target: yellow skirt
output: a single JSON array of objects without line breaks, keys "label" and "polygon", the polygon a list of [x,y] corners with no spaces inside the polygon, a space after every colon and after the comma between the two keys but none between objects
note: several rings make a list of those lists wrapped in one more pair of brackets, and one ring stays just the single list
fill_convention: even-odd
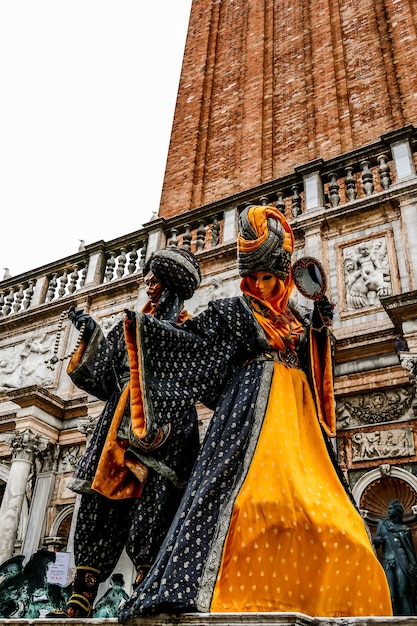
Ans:
[{"label": "yellow skirt", "polygon": [[322,617],[392,615],[389,589],[384,572],[374,552],[362,519],[350,501],[329,458],[318,422],[313,399],[304,373],[276,363],[264,423],[250,468],[236,500],[210,608],[210,612],[298,612]]}]

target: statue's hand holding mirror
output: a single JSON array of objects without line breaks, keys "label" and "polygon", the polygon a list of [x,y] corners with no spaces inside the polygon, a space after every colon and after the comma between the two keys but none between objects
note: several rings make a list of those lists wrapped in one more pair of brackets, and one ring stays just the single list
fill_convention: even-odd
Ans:
[{"label": "statue's hand holding mirror", "polygon": [[303,296],[315,302],[317,310],[324,326],[330,326],[332,322],[332,314],[333,306],[328,300],[325,294],[327,286],[326,276],[322,264],[316,259],[312,257],[300,257],[292,266],[292,277],[297,288]]}]

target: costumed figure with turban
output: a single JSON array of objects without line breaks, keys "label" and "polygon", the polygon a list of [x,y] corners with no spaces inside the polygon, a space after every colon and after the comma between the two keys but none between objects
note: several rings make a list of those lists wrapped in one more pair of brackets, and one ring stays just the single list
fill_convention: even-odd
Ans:
[{"label": "costumed figure with turban", "polygon": [[[69,486],[74,491],[82,494],[75,530],[74,545],[76,571],[71,597],[61,611],[48,613],[47,618],[90,617],[99,584],[107,579],[114,570],[124,547],[137,570],[137,583],[142,579],[154,560],[176,511],[199,449],[198,423],[195,407],[189,404],[177,413],[172,423],[163,416],[161,428],[155,423],[140,440],[135,437],[131,416],[131,396],[135,382],[130,378],[130,367],[124,331],[124,320],[116,324],[106,337],[96,322],[82,310],[71,307],[69,317],[78,329],[85,328],[79,348],[72,357],[68,366],[68,374],[78,387],[106,402],[105,406]],[[172,247],[156,251],[145,264],[143,273],[148,299],[142,314],[180,324],[190,317],[184,308],[184,300],[190,299],[202,280],[196,256],[187,250]]]},{"label": "costumed figure with turban", "polygon": [[294,241],[292,229],[276,207],[250,206],[240,214],[238,248],[242,296],[210,302],[206,310],[177,327],[142,314],[126,321],[126,336],[137,398],[131,408],[146,408],[140,415],[143,435],[162,414],[169,421],[187,404],[198,400],[215,410],[181,503],[158,556],[148,574],[119,612],[119,621],[146,614],[189,612],[299,612],[314,616],[359,616],[392,614],[386,577],[371,545],[365,525],[341,479],[329,451],[328,438],[335,435],[335,421],[330,340],[319,313],[331,314],[332,307],[326,297],[316,304],[310,316],[289,301],[293,283],[290,270]]}]

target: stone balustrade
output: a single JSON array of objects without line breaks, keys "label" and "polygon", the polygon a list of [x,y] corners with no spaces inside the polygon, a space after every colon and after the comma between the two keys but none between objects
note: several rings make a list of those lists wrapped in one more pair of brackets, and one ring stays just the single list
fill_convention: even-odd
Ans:
[{"label": "stone balustrade", "polygon": [[414,160],[414,139],[417,132],[412,125],[386,135],[377,143],[328,161],[317,159],[296,168],[293,173],[217,202],[191,210],[168,219],[158,217],[144,225],[142,229],[109,242],[100,241],[86,246],[84,250],[57,262],[0,282],[0,319],[12,316],[45,303],[61,300],[85,287],[93,287],[119,280],[140,272],[146,258],[155,250],[167,245],[184,247],[197,253],[236,242],[238,212],[248,204],[274,204],[293,222],[295,233],[299,221],[310,214],[328,216],[347,204],[355,205],[369,202],[371,198],[381,202],[390,198],[391,190],[395,185],[397,197],[400,187],[404,193],[417,184]]}]

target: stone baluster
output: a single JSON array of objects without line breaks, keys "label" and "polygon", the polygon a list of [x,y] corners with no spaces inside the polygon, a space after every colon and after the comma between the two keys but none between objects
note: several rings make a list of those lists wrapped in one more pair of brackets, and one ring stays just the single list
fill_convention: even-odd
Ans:
[{"label": "stone baluster", "polygon": [[212,248],[218,245],[219,244],[220,236],[220,225],[219,220],[217,216],[216,215],[213,219],[211,227],[211,246]]},{"label": "stone baluster", "polygon": [[329,200],[332,207],[335,208],[339,205],[340,201],[339,188],[338,180],[338,176],[336,172],[332,172],[328,175],[330,180],[329,185]]},{"label": "stone baluster", "polygon": [[123,277],[125,271],[125,267],[127,262],[126,252],[126,248],[122,247],[120,251],[116,272],[117,279]]},{"label": "stone baluster", "polygon": [[70,295],[71,294],[75,292],[77,287],[78,278],[79,278],[78,266],[74,264],[73,270],[70,275],[70,279],[68,287],[68,291]]},{"label": "stone baluster", "polygon": [[261,206],[266,206],[270,204],[269,202],[269,198],[266,196],[261,196],[258,201]]},{"label": "stone baluster", "polygon": [[354,174],[354,170],[353,166],[347,166],[346,169],[345,185],[346,187],[346,195],[349,202],[355,200],[357,196],[356,187],[356,178]]},{"label": "stone baluster", "polygon": [[184,227],[183,241],[183,245],[184,249],[189,250],[191,250],[191,240],[192,242],[191,228],[190,224],[185,224]]},{"label": "stone baluster", "polygon": [[199,220],[197,232],[196,245],[196,250],[198,251],[203,250],[205,246],[206,232],[206,224],[204,220]]},{"label": "stone baluster", "polygon": [[292,196],[292,215],[295,217],[299,216],[302,212],[301,206],[302,200],[301,196],[300,195],[300,183],[296,183],[291,186]]},{"label": "stone baluster", "polygon": [[385,190],[389,188],[391,184],[390,169],[388,162],[388,158],[386,154],[380,154],[377,158],[379,165],[378,174],[379,172],[381,187]]},{"label": "stone baluster", "polygon": [[29,308],[33,297],[35,285],[35,280],[32,279],[28,281],[28,286],[26,289],[25,293],[25,297],[23,301],[23,309],[25,310]]},{"label": "stone baluster", "polygon": [[362,186],[364,193],[368,196],[372,195],[374,190],[373,177],[372,172],[369,167],[371,162],[365,160],[361,162],[362,176],[361,174],[362,182]]},{"label": "stone baluster", "polygon": [[87,274],[87,266],[84,266],[82,270],[80,282],[79,287],[81,288],[85,285]]},{"label": "stone baluster", "polygon": [[137,245],[135,244],[132,245],[132,250],[130,251],[129,258],[128,268],[128,273],[131,274],[135,272],[137,268],[137,258],[138,260]]},{"label": "stone baluster", "polygon": [[105,273],[105,281],[109,282],[113,279],[114,275],[114,271],[116,263],[115,262],[115,253],[110,251],[109,256],[109,257],[107,261]]},{"label": "stone baluster", "polygon": [[283,192],[277,192],[277,199],[276,206],[280,212],[284,215],[285,215],[285,205],[284,196]]},{"label": "stone baluster", "polygon": [[140,259],[139,264],[141,269],[142,269],[145,262],[146,255],[147,251],[147,242],[145,242],[141,248],[140,251]]},{"label": "stone baluster", "polygon": [[49,441],[28,429],[24,431],[15,430],[11,433],[4,434],[2,438],[12,450],[12,460],[10,472],[1,504],[0,511],[0,564],[13,555],[17,532],[28,480],[31,470],[34,456],[46,450]]},{"label": "stone baluster", "polygon": [[14,289],[10,288],[8,294],[5,299],[5,303],[4,307],[3,312],[5,316],[8,316],[11,312],[14,299]]},{"label": "stone baluster", "polygon": [[46,296],[46,302],[49,302],[53,300],[55,296],[55,292],[57,287],[57,279],[58,275],[55,271],[50,279]]},{"label": "stone baluster", "polygon": [[13,312],[15,313],[19,312],[22,307],[22,303],[24,295],[24,285],[19,283],[17,292],[15,293],[15,297],[13,307]]},{"label": "stone baluster", "polygon": [[65,268],[61,277],[59,281],[58,298],[63,298],[66,294],[68,279],[68,270],[69,269]]},{"label": "stone baluster", "polygon": [[172,247],[177,247],[178,245],[178,236],[177,238],[178,233],[178,229],[174,228],[172,228],[171,231],[171,235],[169,241],[169,245]]},{"label": "stone baluster", "polygon": [[0,317],[3,317],[4,314],[3,309],[5,302],[5,293],[2,289],[0,292]]}]

